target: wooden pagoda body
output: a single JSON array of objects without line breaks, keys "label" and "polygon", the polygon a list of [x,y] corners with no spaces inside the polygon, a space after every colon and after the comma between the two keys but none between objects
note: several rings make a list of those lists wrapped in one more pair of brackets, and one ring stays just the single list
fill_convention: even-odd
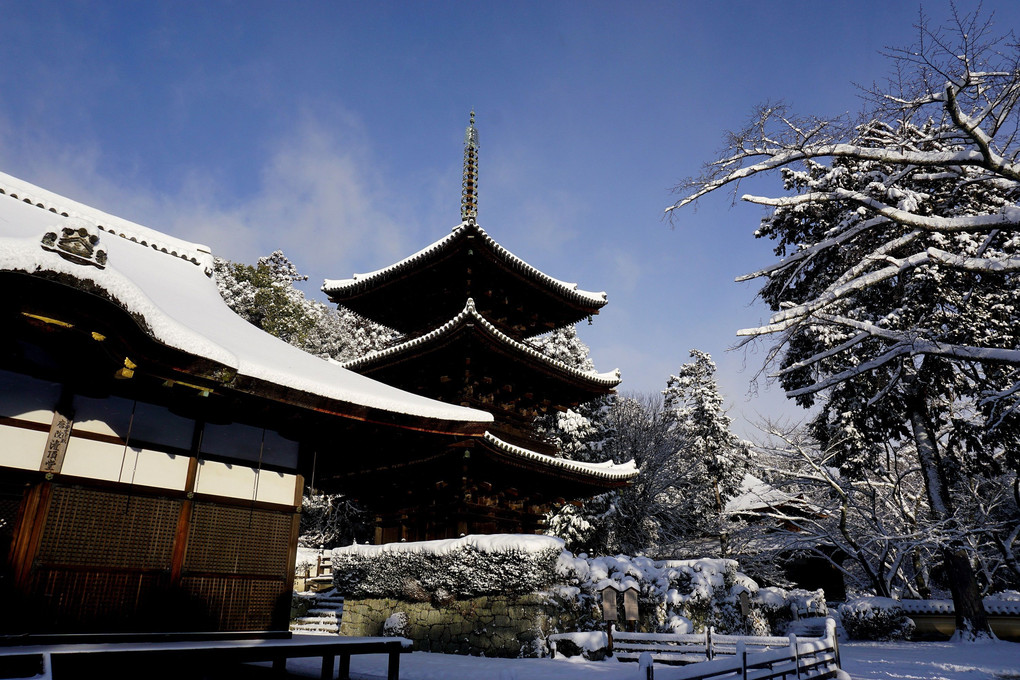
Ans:
[{"label": "wooden pagoda body", "polygon": [[492,413],[495,420],[483,438],[422,450],[394,452],[387,460],[363,459],[361,468],[331,482],[376,510],[378,542],[448,538],[471,533],[540,533],[547,512],[563,502],[588,497],[625,484],[637,473],[632,465],[588,464],[567,460],[536,434],[536,418],[563,411],[612,392],[620,381],[619,372],[597,373],[577,369],[545,356],[528,339],[596,315],[606,303],[606,293],[585,291],[544,274],[500,246],[476,223],[477,135],[472,123],[465,137],[465,170],[462,221],[450,234],[417,253],[382,270],[344,280],[327,280],[322,288],[332,301],[403,334],[404,342],[350,362],[345,367],[410,392]]}]

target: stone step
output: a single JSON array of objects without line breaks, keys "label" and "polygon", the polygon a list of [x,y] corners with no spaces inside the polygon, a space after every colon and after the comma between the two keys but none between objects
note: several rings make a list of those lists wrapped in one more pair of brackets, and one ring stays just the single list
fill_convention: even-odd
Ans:
[{"label": "stone step", "polygon": [[334,610],[309,610],[305,616],[298,618],[305,619],[316,619],[337,621],[340,619],[340,615]]},{"label": "stone step", "polygon": [[329,628],[310,627],[298,626],[292,626],[289,631],[296,633],[310,635],[330,635],[334,636],[338,635],[338,630]]},{"label": "stone step", "polygon": [[[344,597],[335,594],[317,594],[309,599],[309,607],[304,616],[291,620],[290,631],[307,634],[338,635],[344,604]],[[328,591],[332,593],[336,591]]]},{"label": "stone step", "polygon": [[335,635],[339,633],[339,622],[336,618],[302,617],[291,622],[290,630],[294,632],[309,633],[331,634]]},{"label": "stone step", "polygon": [[320,627],[337,626],[338,622],[336,619],[331,619],[315,617],[302,617],[293,621],[292,620],[292,625],[312,626]]}]

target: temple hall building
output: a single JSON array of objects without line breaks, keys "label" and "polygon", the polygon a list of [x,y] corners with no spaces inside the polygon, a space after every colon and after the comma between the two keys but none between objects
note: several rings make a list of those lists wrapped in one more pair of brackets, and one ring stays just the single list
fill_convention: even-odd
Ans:
[{"label": "temple hall building", "polygon": [[483,439],[494,422],[490,413],[408,393],[305,353],[252,326],[229,309],[218,294],[210,250],[124,220],[0,173],[0,418],[0,634],[36,633],[287,630],[304,481],[313,474],[340,477],[382,451],[434,450]]}]

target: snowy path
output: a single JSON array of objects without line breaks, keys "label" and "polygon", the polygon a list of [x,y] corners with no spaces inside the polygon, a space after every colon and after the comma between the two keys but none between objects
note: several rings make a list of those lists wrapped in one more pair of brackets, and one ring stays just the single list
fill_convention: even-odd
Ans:
[{"label": "snowy path", "polygon": [[947,642],[844,643],[841,647],[842,666],[854,680],[995,680],[1020,679],[1020,643],[997,642],[965,645]]},{"label": "snowy path", "polygon": [[[966,645],[927,642],[923,643],[844,643],[841,647],[843,668],[856,680],[1020,680],[1020,644],[1007,642]],[[640,680],[637,664],[614,662],[589,662],[560,659],[493,659],[417,652],[401,656],[401,680]],[[385,677],[386,659],[378,654],[351,658],[351,676],[353,680],[374,680]],[[318,678],[319,661],[302,659],[288,662],[288,671]]]}]

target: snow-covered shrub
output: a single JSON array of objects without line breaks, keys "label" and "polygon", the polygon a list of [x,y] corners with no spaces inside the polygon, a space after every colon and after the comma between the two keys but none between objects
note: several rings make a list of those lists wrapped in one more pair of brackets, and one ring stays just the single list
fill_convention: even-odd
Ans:
[{"label": "snow-covered shrub", "polygon": [[589,558],[582,554],[576,557],[565,551],[559,562],[559,572],[568,583],[577,587],[591,604],[592,629],[602,626],[598,608],[598,595],[605,587],[613,587],[620,591],[635,587],[639,594],[640,627],[667,632],[695,632],[710,626],[722,633],[750,633],[748,626],[750,617],[742,616],[739,601],[740,593],[745,592],[752,596],[759,590],[757,584],[737,570],[737,564],[734,560],[711,559],[659,561],[644,557],[624,556]]},{"label": "snow-covered shrub", "polygon": [[753,611],[757,615],[751,627],[755,634],[761,634],[762,629],[769,630],[771,634],[786,635],[791,623],[799,619],[826,616],[828,612],[823,590],[792,589],[788,590],[776,587],[764,587],[759,589],[752,599]]},{"label": "snow-covered shrub", "polygon": [[408,637],[409,621],[408,615],[402,611],[396,611],[386,619],[383,625],[383,635],[387,637]]},{"label": "snow-covered shrub", "polygon": [[306,616],[310,608],[315,605],[316,597],[316,593],[302,592],[293,592],[291,600],[291,604],[290,617],[292,620],[297,618]]},{"label": "snow-covered shrub", "polygon": [[573,632],[550,635],[550,643],[554,643],[556,654],[569,657],[583,656],[586,660],[600,661],[605,658],[608,646],[608,637],[604,631],[590,631],[586,632]]},{"label": "snow-covered shrub", "polygon": [[378,546],[356,545],[335,549],[331,555],[335,586],[344,596],[366,598],[393,598],[411,601],[431,600],[440,605],[449,604],[452,600],[492,594],[519,595],[540,591],[554,585],[557,580],[556,564],[564,548],[561,539],[545,536],[511,535],[473,536],[456,539],[409,543],[397,543]]},{"label": "snow-covered shrub", "polygon": [[767,630],[778,634],[785,630],[793,619],[793,614],[786,599],[787,593],[784,589],[776,587],[764,587],[759,589],[754,598],[756,609],[762,618],[764,626]]},{"label": "snow-covered shrub", "polygon": [[898,600],[881,597],[862,597],[853,599],[838,607],[838,612],[845,630],[849,638],[853,639],[882,641],[906,639],[914,629],[914,622],[905,614]]}]

